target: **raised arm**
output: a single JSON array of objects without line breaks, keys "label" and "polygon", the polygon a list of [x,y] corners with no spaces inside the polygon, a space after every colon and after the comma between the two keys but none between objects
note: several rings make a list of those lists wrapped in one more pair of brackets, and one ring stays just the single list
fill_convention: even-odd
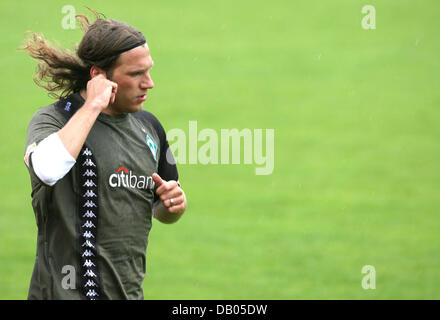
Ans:
[{"label": "raised arm", "polygon": [[64,146],[71,156],[76,159],[93,125],[101,111],[108,107],[109,103],[113,103],[114,101],[117,88],[117,84],[109,80],[107,80],[104,74],[100,73],[87,82],[87,97],[83,106],[76,112],[62,129],[58,131],[58,135]]},{"label": "raised arm", "polygon": [[114,102],[115,96],[117,89],[117,84],[106,79],[105,75],[92,67],[93,76],[87,85],[87,97],[84,104],[59,131],[55,132],[44,139],[40,142],[33,152],[32,157],[32,165],[35,173],[42,182],[47,185],[52,186],[67,174],[73,166],[86,139],[93,125],[101,111],[107,108],[109,104]]}]

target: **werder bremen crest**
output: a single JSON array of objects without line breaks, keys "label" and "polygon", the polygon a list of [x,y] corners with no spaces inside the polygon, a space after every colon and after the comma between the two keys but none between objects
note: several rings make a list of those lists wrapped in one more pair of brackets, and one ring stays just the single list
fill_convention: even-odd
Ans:
[{"label": "werder bremen crest", "polygon": [[157,161],[157,152],[158,148],[157,145],[153,139],[147,134],[146,137],[146,142],[152,153],[155,160]]}]

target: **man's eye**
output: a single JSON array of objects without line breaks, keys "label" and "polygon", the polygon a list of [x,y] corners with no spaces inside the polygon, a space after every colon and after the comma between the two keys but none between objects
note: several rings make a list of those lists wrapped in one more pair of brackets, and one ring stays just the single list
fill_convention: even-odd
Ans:
[{"label": "man's eye", "polygon": [[139,72],[131,73],[130,75],[133,77],[141,76],[144,75],[145,72],[141,71]]}]

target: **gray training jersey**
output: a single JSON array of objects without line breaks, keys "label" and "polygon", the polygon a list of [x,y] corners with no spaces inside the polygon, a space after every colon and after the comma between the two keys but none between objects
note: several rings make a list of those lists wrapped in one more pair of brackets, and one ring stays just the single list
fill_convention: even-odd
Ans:
[{"label": "gray training jersey", "polygon": [[52,187],[44,184],[34,173],[30,150],[42,140],[63,127],[74,113],[84,104],[84,99],[76,93],[49,106],[39,109],[32,118],[28,127],[26,144],[27,150],[25,157],[31,179],[32,189],[32,203],[38,228],[36,258],[28,295],[28,299],[143,299],[142,285],[146,270],[146,251],[149,232],[152,226],[153,203],[158,199],[154,192],[156,187],[151,175],[156,172],[165,180],[179,180],[174,160],[169,150],[165,132],[158,120],[150,113],[145,111],[117,116],[111,116],[101,113],[94,124],[72,169]]}]

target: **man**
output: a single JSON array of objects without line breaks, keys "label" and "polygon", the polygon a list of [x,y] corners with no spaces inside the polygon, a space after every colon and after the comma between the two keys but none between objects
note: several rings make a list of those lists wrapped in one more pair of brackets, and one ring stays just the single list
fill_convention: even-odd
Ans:
[{"label": "man", "polygon": [[57,91],[62,91],[57,102],[36,112],[29,124],[26,143],[25,161],[31,177],[32,189],[32,203],[38,227],[37,254],[28,295],[28,299],[143,299],[142,283],[145,275],[148,235],[152,225],[152,216],[164,223],[175,223],[184,213],[187,203],[185,194],[179,185],[177,169],[161,123],[150,113],[141,109],[149,91],[154,85],[149,72],[153,63],[145,38],[139,31],[121,22],[101,19],[96,13],[96,20],[92,25],[85,16],[77,16],[86,32],[75,54],[54,48],[41,36],[34,34],[23,48],[39,62],[36,82],[53,94]]}]

